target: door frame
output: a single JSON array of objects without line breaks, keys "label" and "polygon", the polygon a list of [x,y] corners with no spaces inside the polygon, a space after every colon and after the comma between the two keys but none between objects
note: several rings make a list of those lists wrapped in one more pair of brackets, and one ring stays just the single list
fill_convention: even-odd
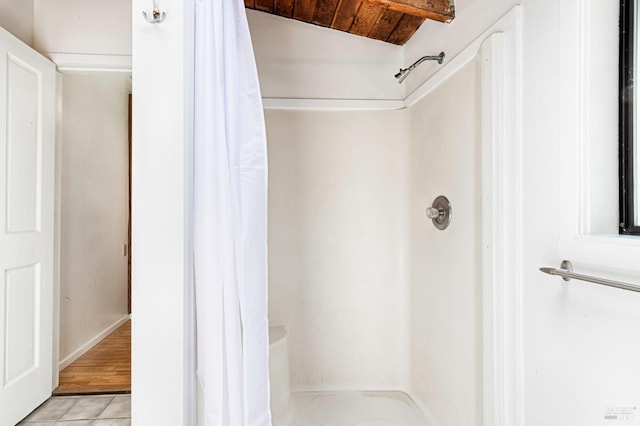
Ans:
[{"label": "door frame", "polygon": [[[55,62],[56,55],[49,55],[49,59],[56,65],[56,111],[55,160],[54,229],[54,283],[53,292],[54,304],[53,308],[54,316],[53,320],[52,391],[59,386],[60,362],[60,319],[61,273],[60,269],[61,238],[62,178],[62,120],[63,78],[64,72],[109,73],[132,74],[131,67],[123,66],[117,69],[102,65],[109,60],[109,55],[92,55],[91,62],[85,64],[74,62],[74,67],[69,67],[66,62]],[[129,167],[129,223],[131,223],[131,167]],[[131,251],[130,235],[129,233],[128,252],[129,259]],[[129,137],[129,146],[131,147],[131,137]],[[104,56],[104,61],[99,59]],[[131,150],[129,154],[131,162]]]},{"label": "door frame", "polygon": [[52,392],[58,387],[59,383],[60,335],[60,302],[61,292],[60,288],[61,282],[61,263],[60,259],[61,253],[61,222],[62,174],[61,168],[62,116],[62,91],[63,77],[56,65],[56,81],[55,94],[56,100],[55,123],[55,149],[54,172],[55,179],[54,188],[54,269],[53,306],[53,335],[52,368]]},{"label": "door frame", "polygon": [[129,93],[128,100],[128,227],[126,252],[128,265],[127,280],[128,293],[127,300],[127,311],[130,316],[132,312],[132,300],[131,296],[132,292],[132,267],[131,246],[132,224],[132,93]]}]

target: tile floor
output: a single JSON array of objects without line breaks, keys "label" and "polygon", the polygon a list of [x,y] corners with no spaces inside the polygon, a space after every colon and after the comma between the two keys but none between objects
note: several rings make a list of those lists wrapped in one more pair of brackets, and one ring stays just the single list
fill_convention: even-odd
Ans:
[{"label": "tile floor", "polygon": [[53,397],[48,400],[18,425],[32,426],[131,426],[131,395],[119,395],[64,396]]}]

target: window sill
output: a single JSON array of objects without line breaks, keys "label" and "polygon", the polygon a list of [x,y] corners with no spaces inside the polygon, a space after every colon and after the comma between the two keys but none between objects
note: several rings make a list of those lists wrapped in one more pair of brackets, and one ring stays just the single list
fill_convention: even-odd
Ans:
[{"label": "window sill", "polygon": [[583,235],[576,235],[571,239],[567,239],[560,242],[559,249],[560,256],[575,262],[602,267],[608,269],[612,268],[635,272],[640,272],[640,236],[609,234]]}]

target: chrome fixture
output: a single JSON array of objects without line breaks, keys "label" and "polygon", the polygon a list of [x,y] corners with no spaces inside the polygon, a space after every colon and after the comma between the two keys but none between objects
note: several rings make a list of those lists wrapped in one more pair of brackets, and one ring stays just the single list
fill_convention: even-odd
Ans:
[{"label": "chrome fixture", "polygon": [[162,23],[166,17],[166,13],[165,12],[161,12],[158,6],[158,0],[153,0],[153,11],[151,12],[151,16],[148,16],[148,15],[146,11],[141,12],[147,21],[148,22],[153,24]]},{"label": "chrome fixture", "polygon": [[444,60],[445,56],[445,52],[440,52],[440,54],[436,56],[424,56],[407,68],[401,69],[395,76],[395,77],[400,85],[414,69],[422,63],[429,60],[433,60],[438,62],[438,64],[442,64]]},{"label": "chrome fixture", "polygon": [[451,205],[448,199],[444,196],[438,196],[433,202],[432,206],[426,209],[426,214],[429,219],[431,219],[434,225],[437,229],[442,230],[446,229],[449,225],[451,221],[452,216],[452,212]]},{"label": "chrome fixture", "polygon": [[574,273],[571,262],[567,260],[563,260],[559,269],[546,267],[540,268],[540,271],[550,275],[558,276],[562,277],[564,281],[570,281],[571,278],[593,283],[617,288],[631,291],[640,292],[640,286],[632,284],[616,281],[580,274]]}]

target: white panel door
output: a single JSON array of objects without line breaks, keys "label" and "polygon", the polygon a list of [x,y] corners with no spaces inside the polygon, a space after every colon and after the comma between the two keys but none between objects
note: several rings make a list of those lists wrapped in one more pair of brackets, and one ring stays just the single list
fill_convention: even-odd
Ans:
[{"label": "white panel door", "polygon": [[54,213],[55,65],[0,27],[0,426],[13,426],[50,396],[52,388],[53,285],[54,281]]}]

